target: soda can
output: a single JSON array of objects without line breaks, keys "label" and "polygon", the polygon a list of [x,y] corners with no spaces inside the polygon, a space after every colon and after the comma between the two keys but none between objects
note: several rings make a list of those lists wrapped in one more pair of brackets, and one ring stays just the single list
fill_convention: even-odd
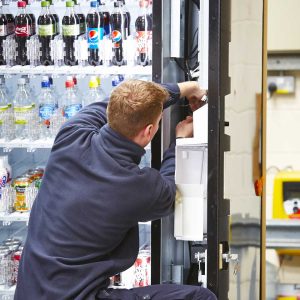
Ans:
[{"label": "soda can", "polygon": [[19,247],[19,249],[18,250],[14,252],[12,260],[13,261],[12,278],[12,283],[15,284],[17,283],[18,272],[20,260],[21,258],[23,247]]},{"label": "soda can", "polygon": [[147,286],[151,284],[151,254],[150,250],[140,250],[137,258],[134,264],[134,287],[142,287]]}]

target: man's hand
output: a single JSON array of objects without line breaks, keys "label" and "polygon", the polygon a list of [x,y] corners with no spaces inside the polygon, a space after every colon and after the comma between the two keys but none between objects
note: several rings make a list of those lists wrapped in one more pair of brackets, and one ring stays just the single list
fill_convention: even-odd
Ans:
[{"label": "man's hand", "polygon": [[184,138],[193,137],[193,118],[189,116],[186,119],[178,123],[176,127],[176,138]]},{"label": "man's hand", "polygon": [[180,91],[180,96],[182,97],[186,97],[189,102],[190,107],[193,112],[205,104],[205,101],[203,101],[203,96],[207,95],[207,91],[200,88],[197,82],[195,81],[189,81],[185,82],[179,83],[178,84]]}]

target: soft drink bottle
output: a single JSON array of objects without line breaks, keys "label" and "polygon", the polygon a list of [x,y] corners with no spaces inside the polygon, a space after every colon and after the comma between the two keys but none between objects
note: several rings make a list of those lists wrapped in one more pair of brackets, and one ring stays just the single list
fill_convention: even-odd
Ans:
[{"label": "soft drink bottle", "polygon": [[24,139],[27,138],[31,138],[31,129],[32,121],[34,117],[35,110],[35,106],[31,98],[31,96],[28,92],[25,86],[26,84],[25,78],[19,78],[18,81],[18,86],[14,100],[14,106],[15,128],[15,132],[16,138]]},{"label": "soft drink bottle", "polygon": [[126,6],[125,0],[121,1],[123,2],[123,10],[125,13],[127,17],[127,20],[124,22],[126,22],[125,27],[127,29],[127,33],[126,33],[128,37],[131,33],[131,27],[130,29],[131,23],[131,16],[129,11]]},{"label": "soft drink bottle", "polygon": [[5,14],[3,13],[2,2],[0,2],[0,65],[5,65],[6,63],[4,58],[3,47],[3,42],[6,38],[7,34],[7,18]]},{"label": "soft drink bottle", "polygon": [[2,80],[0,77],[0,138],[2,138],[6,140],[10,140],[13,139],[14,128],[13,123],[13,115],[12,104],[2,84]]},{"label": "soft drink bottle", "polygon": [[152,37],[152,19],[150,15],[147,10],[148,4],[148,2],[144,1],[140,1],[140,6],[141,10],[137,19],[136,20],[135,25],[136,29],[137,49],[139,54],[137,63],[144,66],[150,63],[148,45],[149,45],[148,41],[153,38]]},{"label": "soft drink bottle", "polygon": [[42,10],[39,17],[38,18],[38,33],[40,45],[41,46],[40,51],[40,63],[43,65],[51,65],[53,64],[53,60],[51,56],[51,54],[50,41],[54,39],[56,27],[55,19],[53,15],[52,16],[49,9],[50,5],[51,4],[47,1],[42,1],[41,4]]},{"label": "soft drink bottle", "polygon": [[112,64],[120,66],[125,64],[123,46],[123,40],[127,40],[127,31],[126,24],[128,24],[127,17],[126,13],[123,10],[123,2],[121,1],[115,1],[114,4],[114,9],[110,17],[111,29],[112,30],[111,35],[112,40],[113,44],[113,53]]},{"label": "soft drink bottle", "polygon": [[66,4],[66,11],[64,16],[62,20],[62,31],[64,46],[64,61],[65,65],[70,65],[70,66],[78,64],[78,60],[75,56],[75,48],[74,41],[77,40],[80,32],[79,23],[79,17],[75,14],[74,9],[74,2],[72,1],[67,1]]},{"label": "soft drink bottle", "polygon": [[99,0],[100,10],[101,14],[102,12],[104,23],[104,35],[110,35],[110,15],[109,11],[106,6],[105,3],[105,1],[101,0],[101,1]]},{"label": "soft drink bottle", "polygon": [[98,8],[98,4],[97,1],[91,1],[90,4],[91,8],[87,15],[87,25],[88,47],[88,53],[89,51],[88,60],[89,64],[95,66],[100,64],[101,62],[99,55],[99,41],[103,39],[104,30],[103,15],[99,12]]},{"label": "soft drink bottle", "polygon": [[35,35],[36,33],[36,20],[35,16],[31,10],[31,3],[30,1],[32,0],[24,0],[26,3],[26,7],[27,13],[28,13],[30,17],[32,22],[31,29],[31,35]]},{"label": "soft drink bottle", "polygon": [[77,16],[78,16],[79,20],[79,34],[81,35],[86,33],[86,21],[85,16],[82,12],[80,6],[79,0],[74,0],[74,11]]},{"label": "soft drink bottle", "polygon": [[9,7],[10,1],[4,0],[6,1],[2,1],[3,5],[3,12],[5,15],[7,19],[7,35],[10,35],[14,33],[15,31],[15,20],[14,15],[10,12]]},{"label": "soft drink bottle", "polygon": [[16,64],[19,65],[25,65],[29,64],[29,61],[27,55],[27,47],[26,43],[29,38],[30,38],[31,34],[31,30],[32,20],[26,11],[26,2],[24,1],[18,1],[18,13],[15,19],[15,40],[17,45],[16,54]]},{"label": "soft drink bottle", "polygon": [[39,104],[39,117],[41,130],[40,133],[40,138],[43,138],[41,139],[52,137],[52,134],[50,128],[51,119],[55,112],[57,108],[56,101],[54,98],[50,88],[50,84],[49,79],[45,75],[41,83],[41,93],[38,100]]},{"label": "soft drink bottle", "polygon": [[76,95],[74,91],[74,84],[73,80],[68,79],[65,84],[66,89],[63,101],[63,115],[65,119],[66,120],[67,120],[74,116],[82,107],[82,102]]},{"label": "soft drink bottle", "polygon": [[55,21],[56,28],[55,29],[55,35],[58,35],[60,32],[60,28],[59,17],[54,8],[53,0],[48,0],[50,4],[49,11],[50,9],[50,14],[54,17]]}]

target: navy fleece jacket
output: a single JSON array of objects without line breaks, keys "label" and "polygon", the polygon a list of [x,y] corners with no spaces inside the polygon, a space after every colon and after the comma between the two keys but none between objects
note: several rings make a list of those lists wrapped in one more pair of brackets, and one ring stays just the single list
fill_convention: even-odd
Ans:
[{"label": "navy fleece jacket", "polygon": [[[30,300],[95,299],[98,291],[109,286],[109,277],[130,267],[137,257],[139,244],[138,222],[157,219],[170,214],[173,210],[176,189],[174,180],[175,166],[174,144],[166,151],[160,171],[150,168],[140,169],[138,165],[145,152],[143,148],[112,130],[106,123],[106,103],[98,102],[84,108],[64,125],[57,136],[50,155],[41,187],[32,209],[29,223],[28,232],[20,264],[15,300]],[[175,103],[180,98],[180,92],[177,84],[165,85],[171,96],[165,107]]]}]

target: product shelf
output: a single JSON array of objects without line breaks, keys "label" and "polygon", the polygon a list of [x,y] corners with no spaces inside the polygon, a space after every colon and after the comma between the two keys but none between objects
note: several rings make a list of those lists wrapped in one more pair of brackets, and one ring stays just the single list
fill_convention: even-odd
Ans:
[{"label": "product shelf", "polygon": [[108,66],[110,67],[102,66],[29,66],[0,66],[0,73],[5,75],[28,74],[33,75],[48,74],[60,76],[58,75],[100,75],[98,74],[110,76],[111,75],[135,75],[148,76],[152,74],[152,66]]},{"label": "product shelf", "polygon": [[5,287],[0,285],[0,300],[11,300],[13,299],[16,287],[15,285],[10,287]]},{"label": "product shelf", "polygon": [[12,213],[0,212],[0,221],[3,222],[3,225],[8,225],[12,222],[28,222],[30,214],[29,212],[14,212]]},{"label": "product shelf", "polygon": [[1,149],[2,147],[4,152],[10,152],[12,149],[17,148],[26,148],[28,152],[32,152],[36,150],[37,149],[43,148],[44,149],[48,149],[52,147],[54,142],[54,139],[47,138],[49,139],[41,139],[33,141],[31,141],[27,139],[16,139],[9,141],[5,141],[4,139],[0,139],[0,147]]}]

